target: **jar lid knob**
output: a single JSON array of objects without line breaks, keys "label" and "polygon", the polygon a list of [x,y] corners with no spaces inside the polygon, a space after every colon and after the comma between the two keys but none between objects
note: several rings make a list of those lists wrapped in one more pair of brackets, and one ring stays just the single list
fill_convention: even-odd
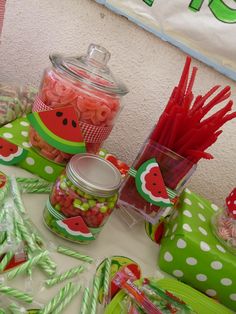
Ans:
[{"label": "jar lid knob", "polygon": [[111,55],[109,51],[103,47],[99,45],[94,44],[90,44],[88,48],[87,55],[87,59],[90,61],[99,65],[105,66],[108,62],[110,58]]}]

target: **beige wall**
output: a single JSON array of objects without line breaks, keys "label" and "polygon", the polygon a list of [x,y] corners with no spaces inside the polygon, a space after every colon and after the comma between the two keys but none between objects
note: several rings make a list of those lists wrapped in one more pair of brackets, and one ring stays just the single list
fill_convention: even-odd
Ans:
[{"label": "beige wall", "polygon": [[[127,162],[131,162],[135,158],[140,146],[161,113],[173,87],[177,83],[185,58],[185,54],[169,44],[164,42],[133,24],[126,19],[115,15],[102,6],[91,0],[8,0],[0,50],[0,79],[6,82],[12,82],[20,84],[30,83],[38,86],[43,69],[49,64],[48,54],[54,51],[73,55],[83,53],[91,42],[98,43],[106,47],[112,54],[110,65],[113,70],[129,87],[130,92],[124,99],[125,107],[120,116],[115,128],[105,146],[111,151]],[[191,189],[221,205],[226,195],[236,184],[236,145],[235,120],[224,127],[224,132],[218,141],[210,151],[216,158],[212,161],[201,161],[189,185]],[[203,93],[216,84],[224,85],[228,84],[232,86],[234,100],[236,95],[235,83],[212,69],[195,60],[192,62],[199,67],[199,71],[194,89],[196,93]]]}]

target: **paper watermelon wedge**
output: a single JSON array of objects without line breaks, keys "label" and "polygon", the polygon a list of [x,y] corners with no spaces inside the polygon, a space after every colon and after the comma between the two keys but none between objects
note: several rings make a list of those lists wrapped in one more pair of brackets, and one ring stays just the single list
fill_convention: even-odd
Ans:
[{"label": "paper watermelon wedge", "polygon": [[168,195],[159,166],[154,157],[141,165],[137,172],[133,168],[128,172],[135,177],[135,181],[136,187],[140,195],[147,201],[157,206],[163,207],[167,207],[171,205],[171,202]]},{"label": "paper watermelon wedge", "polygon": [[95,239],[94,237],[86,225],[84,221],[81,216],[75,216],[77,217],[66,218],[62,220],[59,220],[55,221],[55,228],[63,235],[70,238],[71,240],[78,241],[90,241]]},{"label": "paper watermelon wedge", "polygon": [[22,148],[12,143],[11,143],[3,138],[0,138],[0,164],[9,165],[17,164],[18,163],[24,159],[26,158],[28,152]]},{"label": "paper watermelon wedge", "polygon": [[47,111],[38,112],[34,112],[28,115],[28,118],[32,126],[39,134],[44,140],[52,146],[64,152],[72,154],[82,153],[86,152],[85,145],[81,131],[79,125],[79,120],[76,111],[72,105],[68,107],[64,107]]}]

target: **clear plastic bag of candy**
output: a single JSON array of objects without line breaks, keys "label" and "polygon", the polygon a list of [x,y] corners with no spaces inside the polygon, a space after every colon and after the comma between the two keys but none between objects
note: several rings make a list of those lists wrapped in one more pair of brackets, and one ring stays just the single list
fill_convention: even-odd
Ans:
[{"label": "clear plastic bag of candy", "polygon": [[17,87],[17,86],[0,83],[0,126],[4,125],[14,120],[19,117],[32,111],[32,107],[37,90],[33,87],[26,86],[22,87]]}]

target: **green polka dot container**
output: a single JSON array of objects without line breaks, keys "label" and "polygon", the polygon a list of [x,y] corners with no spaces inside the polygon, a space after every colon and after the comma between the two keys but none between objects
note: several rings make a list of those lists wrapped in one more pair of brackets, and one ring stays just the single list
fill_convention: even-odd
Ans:
[{"label": "green polka dot container", "polygon": [[164,237],[162,240],[159,257],[159,267],[164,271],[174,276],[181,281],[188,284],[218,301],[236,312],[236,279],[235,272],[236,260],[234,255],[228,251],[214,235],[211,226],[211,217],[219,210],[217,206],[209,201],[193,193],[186,188],[181,196],[179,206],[171,218],[167,226]]},{"label": "green polka dot container", "polygon": [[43,157],[33,150],[29,141],[29,128],[30,124],[27,118],[18,118],[18,119],[1,127],[0,130],[0,164],[9,165],[15,165],[27,170],[28,171],[39,176],[44,179],[51,182],[56,180],[59,174],[63,171],[64,167],[54,162]]},{"label": "green polka dot container", "polygon": [[118,191],[121,181],[121,176],[119,170],[108,161],[96,155],[90,154],[79,154],[72,157],[67,165],[66,169],[57,179],[53,187],[44,211],[44,220],[49,229],[60,236],[71,241],[79,243],[88,243],[94,240],[115,208],[118,197]]}]

